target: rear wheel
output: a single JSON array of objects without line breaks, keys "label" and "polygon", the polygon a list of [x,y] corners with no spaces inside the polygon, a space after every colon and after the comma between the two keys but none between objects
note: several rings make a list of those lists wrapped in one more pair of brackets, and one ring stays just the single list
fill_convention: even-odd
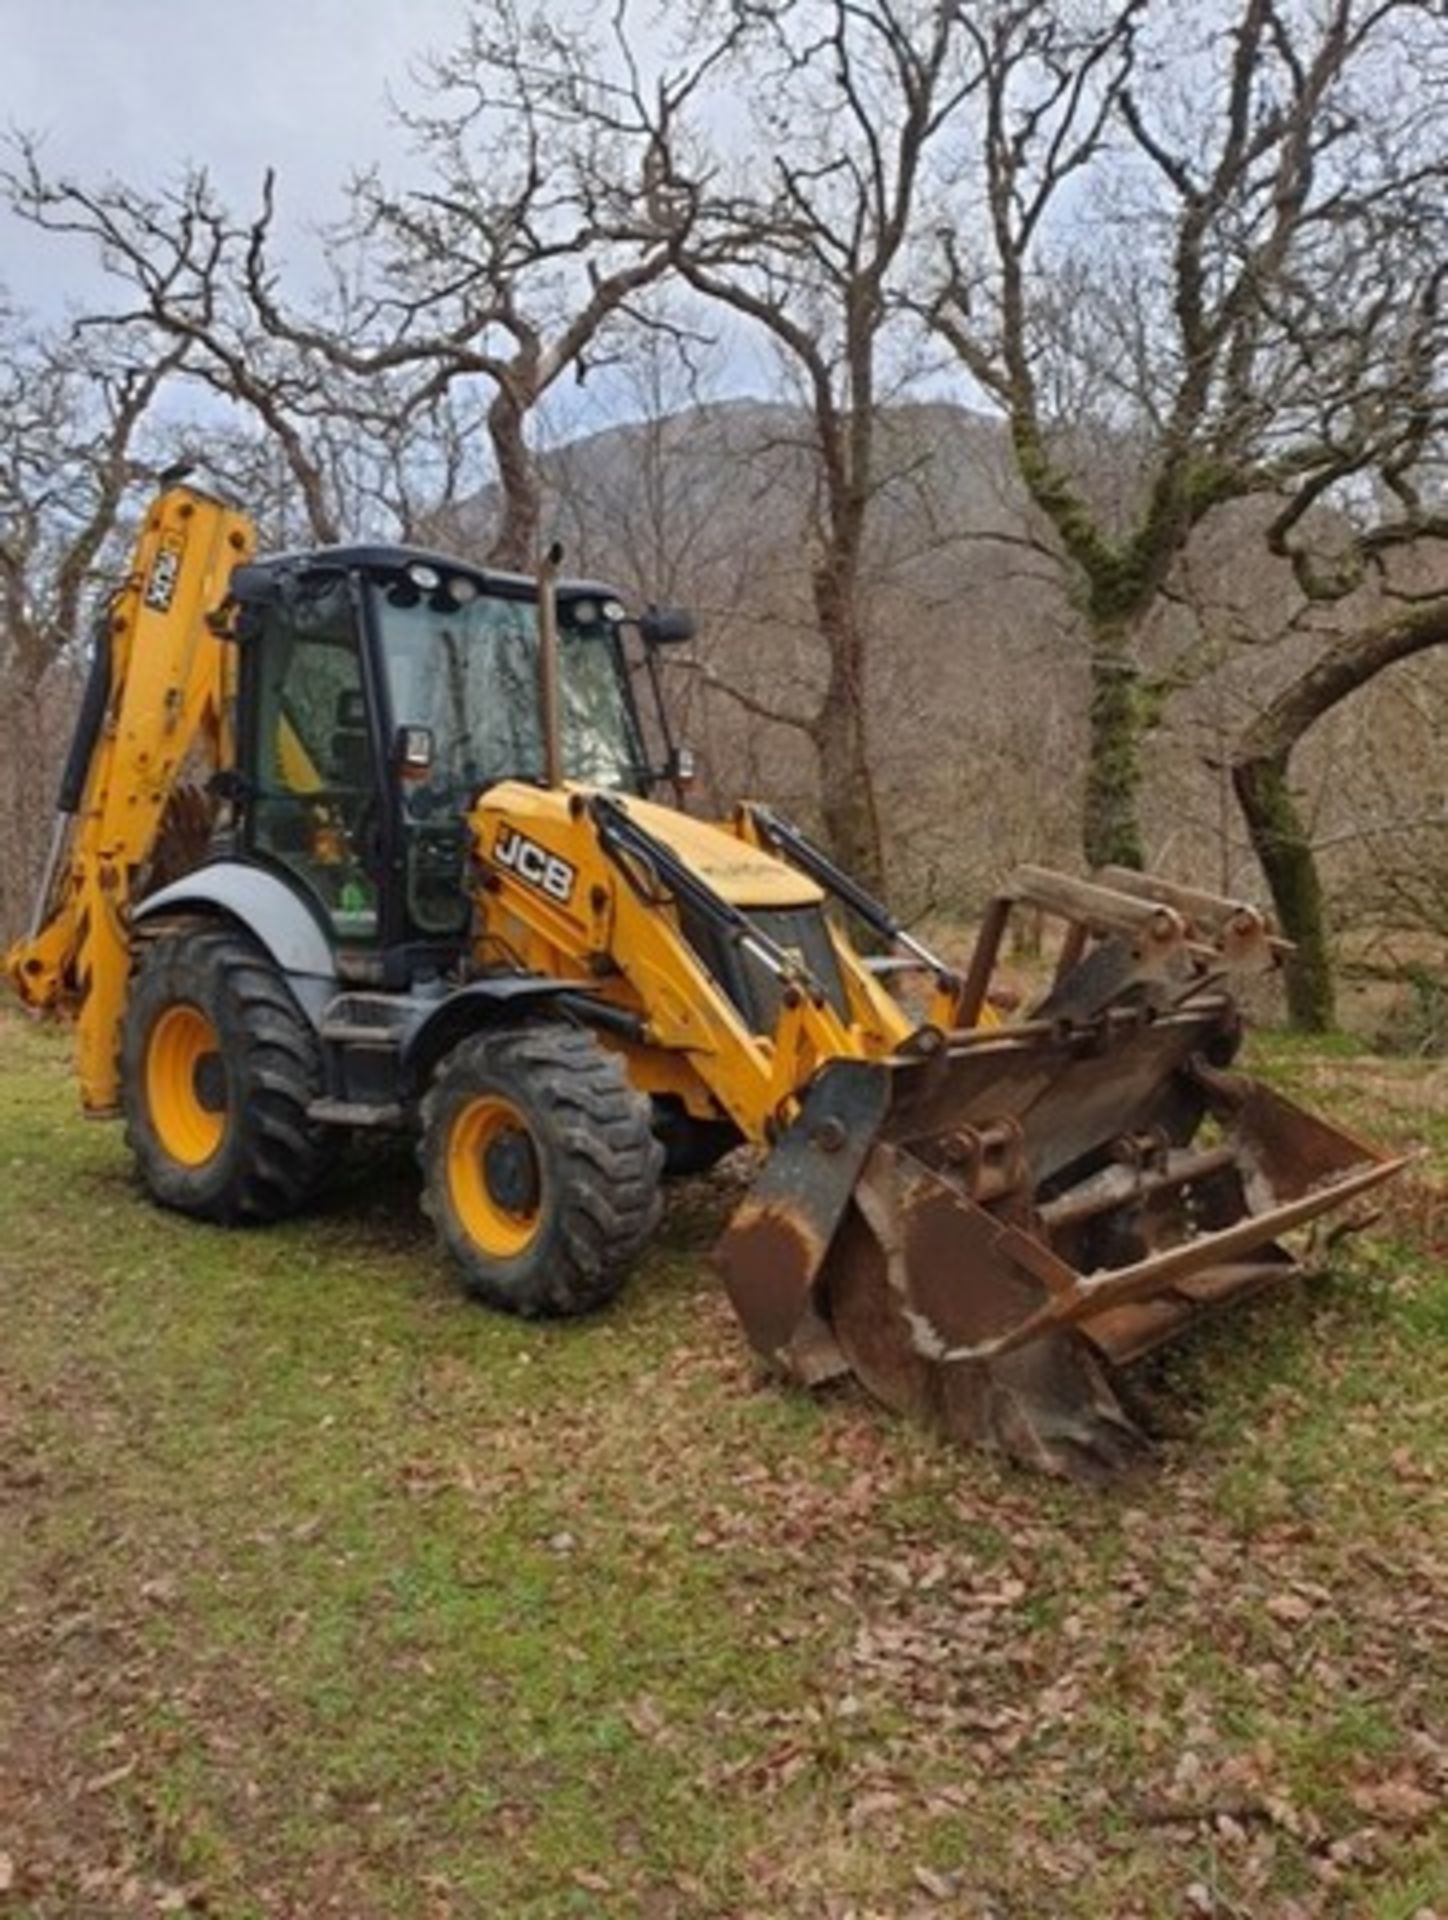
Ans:
[{"label": "rear wheel", "polygon": [[649,1101],[632,1086],[622,1062],[583,1030],[543,1025],[475,1035],[448,1053],[426,1098],[421,1149],[426,1205],[471,1294],[493,1307],[531,1317],[572,1315],[600,1307],[615,1295],[659,1219],[662,1149],[652,1135]]},{"label": "rear wheel", "polygon": [[313,1030],[269,957],[244,936],[220,929],[164,936],[147,952],[131,991],[123,1032],[121,1066],[127,1139],[153,1197],[169,1207],[222,1223],[261,1222],[290,1214],[307,1202],[323,1174],[328,1157],[325,1131],[307,1120],[306,1107],[323,1091],[320,1053]]}]

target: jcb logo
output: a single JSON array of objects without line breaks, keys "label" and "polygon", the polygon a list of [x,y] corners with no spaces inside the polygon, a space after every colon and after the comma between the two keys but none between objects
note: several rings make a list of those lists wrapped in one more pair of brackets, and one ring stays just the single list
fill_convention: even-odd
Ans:
[{"label": "jcb logo", "polygon": [[561,903],[567,903],[575,886],[576,872],[573,866],[510,827],[505,826],[500,829],[494,845],[494,857],[500,865],[511,869],[526,883]]},{"label": "jcb logo", "polygon": [[174,532],[164,535],[152,566],[144,597],[146,607],[161,614],[167,612],[172,604],[179,576],[184,548],[184,536]]}]

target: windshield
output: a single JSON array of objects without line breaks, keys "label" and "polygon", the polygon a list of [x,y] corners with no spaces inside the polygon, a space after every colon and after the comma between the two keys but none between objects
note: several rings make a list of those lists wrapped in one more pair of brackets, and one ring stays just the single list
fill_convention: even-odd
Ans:
[{"label": "windshield", "polygon": [[[460,603],[442,593],[424,594],[406,578],[374,583],[394,724],[431,729],[434,761],[427,780],[433,799],[467,803],[483,788],[507,777],[540,778],[545,774],[537,652],[537,609],[534,601],[481,595]],[[598,599],[559,601],[563,765],[569,780],[638,792],[641,782],[641,749],[626,692],[625,669],[616,630],[604,621]]]}]

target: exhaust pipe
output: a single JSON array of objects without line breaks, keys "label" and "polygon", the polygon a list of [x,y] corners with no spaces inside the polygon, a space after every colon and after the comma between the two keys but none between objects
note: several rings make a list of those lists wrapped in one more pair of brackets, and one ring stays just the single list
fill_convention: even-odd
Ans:
[{"label": "exhaust pipe", "polygon": [[554,541],[540,561],[537,577],[538,587],[539,683],[544,755],[544,780],[551,789],[561,787],[564,778],[561,733],[561,706],[557,580],[563,556],[562,543]]}]

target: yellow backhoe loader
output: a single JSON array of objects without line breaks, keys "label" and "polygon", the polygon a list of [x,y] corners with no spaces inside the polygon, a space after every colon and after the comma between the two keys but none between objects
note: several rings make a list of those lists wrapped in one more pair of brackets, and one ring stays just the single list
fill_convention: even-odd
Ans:
[{"label": "yellow backhoe loader", "polygon": [[[570,1315],[607,1302],[656,1228],[664,1173],[701,1169],[743,1142],[765,1153],[717,1253],[725,1287],[752,1344],[782,1372],[810,1384],[850,1371],[884,1402],[1048,1471],[1092,1478],[1128,1465],[1146,1445],[1115,1390],[1117,1369],[1210,1307],[1294,1270],[1280,1236],[1382,1182],[1401,1164],[1230,1069],[1240,1030],[1226,975],[1272,962],[1271,930],[1250,906],[1121,871],[1083,882],[1028,868],[990,906],[969,967],[953,973],[788,822],[756,804],[715,825],[686,815],[659,687],[658,650],[691,632],[686,616],[653,610],[632,617],[606,584],[557,578],[556,555],[530,579],[410,547],[357,545],[257,559],[248,518],[174,476],[149,511],[129,572],[106,606],[61,793],[55,840],[29,934],[7,958],[25,1004],[74,1018],[84,1110],[121,1116],[146,1185],[159,1202],[217,1223],[261,1222],[302,1208],[354,1129],[402,1129],[418,1136],[427,1209],[472,1294],[522,1315]],[[1023,905],[1061,925],[1060,963],[1037,1004],[1007,1024],[992,1009],[992,978],[1010,913]],[[633,691],[651,686],[656,766]]]}]

